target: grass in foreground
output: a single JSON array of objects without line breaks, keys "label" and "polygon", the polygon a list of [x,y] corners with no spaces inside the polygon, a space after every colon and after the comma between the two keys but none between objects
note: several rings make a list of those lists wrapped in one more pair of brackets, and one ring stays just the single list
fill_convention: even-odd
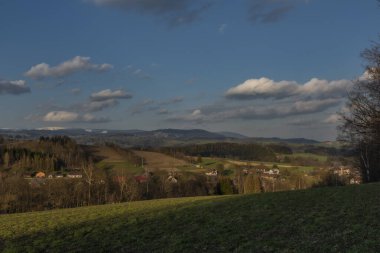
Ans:
[{"label": "grass in foreground", "polygon": [[39,252],[43,251],[56,252],[173,252],[327,252],[378,252],[380,248],[380,241],[378,237],[380,230],[380,184],[368,184],[370,185],[353,186],[251,195],[170,199],[147,201],[41,212],[7,215],[0,216],[0,251],[9,252]]}]

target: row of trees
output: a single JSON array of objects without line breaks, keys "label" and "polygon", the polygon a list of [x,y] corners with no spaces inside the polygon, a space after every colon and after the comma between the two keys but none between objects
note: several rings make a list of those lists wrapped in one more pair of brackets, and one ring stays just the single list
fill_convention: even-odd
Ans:
[{"label": "row of trees", "polygon": [[161,198],[196,196],[224,194],[245,194],[300,189],[310,187],[302,176],[284,174],[284,176],[276,178],[265,178],[256,173],[250,174],[245,173],[240,169],[234,170],[235,175],[227,176],[208,177],[201,174],[179,174],[160,171],[149,173],[138,178],[121,171],[117,172],[111,169],[97,168],[91,159],[81,165],[82,178],[74,179],[63,178],[43,179],[25,179],[20,175],[8,173],[0,173],[0,213],[10,213],[74,207],[89,205]]}]

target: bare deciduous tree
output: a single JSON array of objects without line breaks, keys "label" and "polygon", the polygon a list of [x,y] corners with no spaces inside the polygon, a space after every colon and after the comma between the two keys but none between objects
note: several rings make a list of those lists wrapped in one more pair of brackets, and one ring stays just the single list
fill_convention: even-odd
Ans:
[{"label": "bare deciduous tree", "polygon": [[85,164],[82,165],[82,169],[84,177],[85,182],[87,183],[88,189],[88,205],[90,205],[91,201],[91,190],[94,179],[94,165],[92,160],[89,160],[89,162]]},{"label": "bare deciduous tree", "polygon": [[380,43],[373,43],[372,47],[363,51],[362,56],[367,61],[366,71],[364,76],[355,82],[353,89],[349,93],[347,105],[348,112],[342,113],[343,123],[340,127],[340,139],[350,143],[357,151],[357,161],[362,173],[362,178],[364,182],[380,181]]}]

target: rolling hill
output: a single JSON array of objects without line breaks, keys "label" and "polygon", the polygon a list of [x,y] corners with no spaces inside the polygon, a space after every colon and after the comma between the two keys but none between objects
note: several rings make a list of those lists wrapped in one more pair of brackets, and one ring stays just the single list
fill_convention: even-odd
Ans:
[{"label": "rolling hill", "polygon": [[238,133],[228,132],[221,132],[217,133],[208,131],[201,129],[160,129],[147,131],[141,130],[120,130],[98,129],[75,129],[53,128],[44,128],[42,129],[0,129],[0,135],[20,140],[31,139],[37,139],[41,136],[47,136],[64,135],[74,139],[79,143],[84,144],[88,144],[112,142],[125,147],[153,147],[166,146],[220,142],[253,143],[271,143],[304,144],[314,145],[321,143],[317,141],[301,138],[286,139],[276,138],[248,137]]},{"label": "rolling hill", "polygon": [[176,167],[180,167],[184,166],[189,165],[188,163],[183,160],[177,159],[175,158],[162,153],[146,151],[134,150],[134,153],[138,156],[143,158],[145,162],[144,167],[151,171],[158,170],[156,169],[171,171],[176,170]]},{"label": "rolling hill", "polygon": [[271,193],[252,195],[239,195],[155,200],[40,212],[6,215],[0,216],[0,251],[7,252],[116,252],[288,252],[378,252],[380,248],[378,236],[380,229],[380,221],[378,217],[380,210],[380,184],[315,189],[299,191]]}]

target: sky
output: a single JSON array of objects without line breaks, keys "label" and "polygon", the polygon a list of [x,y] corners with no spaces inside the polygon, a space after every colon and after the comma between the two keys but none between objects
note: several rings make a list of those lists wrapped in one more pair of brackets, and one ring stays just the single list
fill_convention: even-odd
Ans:
[{"label": "sky", "polygon": [[310,138],[320,140],[334,140],[337,135],[336,127],[341,123],[337,113],[344,111],[347,92],[364,73],[365,63],[359,53],[379,39],[380,3],[375,0],[121,0],[72,0],[62,1],[40,0],[0,0],[0,128],[19,128],[28,129],[53,127],[107,129],[137,129],[148,130],[164,128],[192,129],[197,128],[218,132],[229,131],[256,137]]}]

